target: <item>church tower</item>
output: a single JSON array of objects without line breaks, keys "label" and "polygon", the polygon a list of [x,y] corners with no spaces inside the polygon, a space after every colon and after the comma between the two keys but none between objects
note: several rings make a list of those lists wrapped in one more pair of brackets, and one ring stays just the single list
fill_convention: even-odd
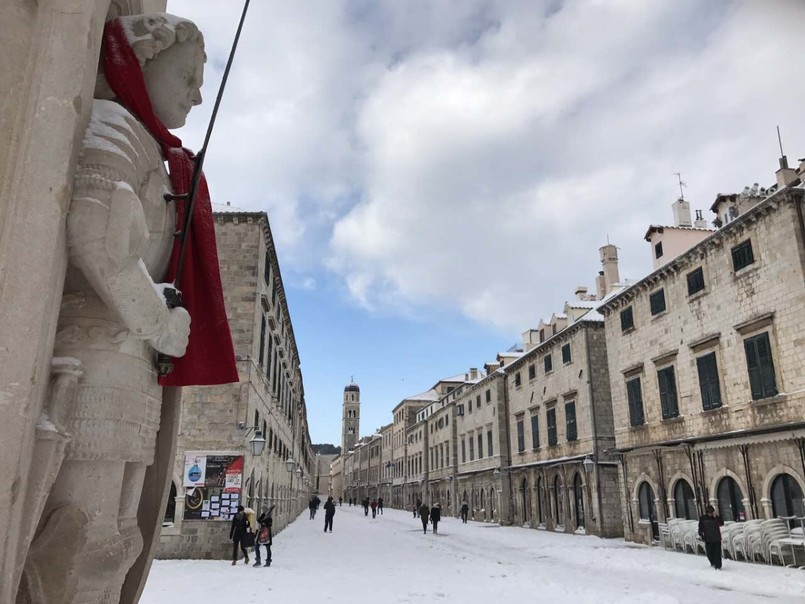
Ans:
[{"label": "church tower", "polygon": [[359,438],[360,408],[360,390],[358,385],[352,382],[344,388],[342,426],[342,455],[346,455],[349,450],[354,447]]}]

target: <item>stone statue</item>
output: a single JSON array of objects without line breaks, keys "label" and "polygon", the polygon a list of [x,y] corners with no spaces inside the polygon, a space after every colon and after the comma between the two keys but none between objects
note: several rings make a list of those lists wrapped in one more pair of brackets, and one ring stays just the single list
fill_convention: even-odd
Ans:
[{"label": "stone statue", "polygon": [[[74,380],[71,405],[60,405],[55,398],[47,408],[54,431],[65,435],[64,459],[51,486],[26,561],[18,602],[118,603],[127,574],[144,547],[138,517],[147,467],[155,463],[156,440],[164,412],[163,393],[154,364],[157,351],[177,358],[184,356],[191,330],[190,314],[183,308],[168,308],[162,293],[174,249],[177,201],[166,202],[165,194],[175,192],[164,163],[170,150],[149,131],[149,127],[119,102],[102,71],[99,78],[89,126],[84,137],[67,222],[68,266],[53,358],[70,360],[84,375]],[[117,24],[139,63],[135,80],[143,81],[155,118],[167,129],[182,127],[191,108],[199,104],[205,58],[203,37],[192,22],[163,13],[120,18]],[[163,467],[172,465],[173,448],[158,448]]]}]

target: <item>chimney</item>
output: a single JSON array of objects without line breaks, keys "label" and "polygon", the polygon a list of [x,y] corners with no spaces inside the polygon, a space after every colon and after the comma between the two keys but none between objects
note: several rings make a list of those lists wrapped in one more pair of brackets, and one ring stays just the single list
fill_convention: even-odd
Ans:
[{"label": "chimney", "polygon": [[702,228],[704,229],[708,228],[708,222],[704,219],[702,214],[702,210],[695,210],[695,214],[696,218],[694,223],[694,227],[698,228]]},{"label": "chimney", "polygon": [[618,258],[616,245],[608,244],[600,248],[600,255],[602,264],[604,279],[604,295],[606,295],[611,291],[613,284],[620,282],[618,267]]},{"label": "chimney", "polygon": [[599,273],[596,278],[596,285],[597,299],[602,300],[605,296],[605,279],[603,271],[599,271]]},{"label": "chimney", "polygon": [[672,204],[672,208],[674,217],[674,226],[679,227],[692,227],[691,219],[690,206],[688,202],[681,198]]},{"label": "chimney", "polygon": [[779,160],[780,168],[775,172],[778,189],[784,188],[798,178],[796,170],[788,167],[787,157],[784,154]]},{"label": "chimney", "polygon": [[575,289],[575,294],[577,297],[577,299],[582,301],[586,299],[586,297],[588,289],[586,286],[577,286],[576,291]]},{"label": "chimney", "polygon": [[470,381],[475,381],[478,377],[478,369],[476,368],[470,368],[469,373],[469,377]]}]

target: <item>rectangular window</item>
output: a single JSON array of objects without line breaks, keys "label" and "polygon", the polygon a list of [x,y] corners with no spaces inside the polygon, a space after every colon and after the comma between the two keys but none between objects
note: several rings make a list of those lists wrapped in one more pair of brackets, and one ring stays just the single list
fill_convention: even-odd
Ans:
[{"label": "rectangular window", "polygon": [[677,392],[675,381],[675,373],[673,365],[657,371],[662,416],[663,420],[679,416]]},{"label": "rectangular window", "polygon": [[666,304],[664,292],[664,289],[660,289],[650,294],[649,298],[650,302],[650,306],[651,316],[656,315],[666,310]]},{"label": "rectangular window", "polygon": [[521,376],[520,372],[517,372],[514,377],[514,384],[516,388],[520,388],[521,386]]},{"label": "rectangular window", "polygon": [[479,433],[477,436],[478,446],[478,457],[479,459],[483,458],[483,433]]},{"label": "rectangular window", "polygon": [[531,363],[528,367],[528,372],[529,380],[534,380],[536,377],[536,372],[535,365]]},{"label": "rectangular window", "polygon": [[702,401],[702,407],[706,410],[720,407],[722,403],[721,400],[719,379],[717,367],[716,352],[712,352],[697,358],[697,365]]},{"label": "rectangular window", "polygon": [[271,269],[270,256],[267,251],[265,255],[264,272],[264,280],[266,285],[271,285]]},{"label": "rectangular window", "polygon": [[491,401],[491,390],[487,389],[485,392],[485,397],[486,403],[490,403]]},{"label": "rectangular window", "polygon": [[524,431],[524,423],[522,417],[517,418],[517,434],[518,452],[522,452],[525,450]]},{"label": "rectangular window", "polygon": [[750,238],[733,247],[731,251],[733,264],[733,270],[736,272],[754,263],[754,257]]},{"label": "rectangular window", "polygon": [[467,409],[468,414],[471,414],[472,412],[473,406],[473,402],[471,398],[469,400],[468,398]]},{"label": "rectangular window", "polygon": [[465,441],[462,436],[461,445],[462,459],[462,463],[466,463],[466,445]]},{"label": "rectangular window", "polygon": [[568,442],[577,440],[577,430],[576,417],[575,402],[572,401],[565,404],[566,430],[566,434]]},{"label": "rectangular window", "polygon": [[749,338],[744,341],[752,399],[757,400],[777,395],[778,394],[768,331]]},{"label": "rectangular window", "polygon": [[494,455],[493,442],[493,435],[492,430],[488,430],[487,433],[487,450],[488,456],[492,457]]},{"label": "rectangular window", "polygon": [[562,357],[563,364],[568,364],[572,361],[570,344],[568,343],[563,345],[561,349]]},{"label": "rectangular window", "polygon": [[643,408],[641,384],[641,379],[638,377],[626,381],[628,402],[629,406],[630,422],[630,426],[639,426],[645,424]]},{"label": "rectangular window", "polygon": [[479,393],[476,398],[476,408],[480,409],[481,405],[481,397]]},{"label": "rectangular window", "polygon": [[558,444],[556,417],[556,408],[554,407],[547,410],[547,421],[548,443],[551,446]]},{"label": "rectangular window", "polygon": [[545,373],[548,373],[552,371],[552,359],[550,354],[544,357],[544,369]]},{"label": "rectangular window", "polygon": [[634,327],[633,311],[631,306],[630,306],[620,312],[620,319],[622,332],[626,332]]},{"label": "rectangular window", "polygon": [[539,448],[539,417],[536,413],[531,416],[531,428],[532,444],[532,448],[535,449]]},{"label": "rectangular window", "polygon": [[700,267],[687,274],[687,279],[688,297],[700,291],[704,290],[705,286],[703,271],[704,270]]},{"label": "rectangular window", "polygon": [[468,439],[469,441],[469,457],[470,461],[474,461],[474,440],[471,434]]},{"label": "rectangular window", "polygon": [[655,258],[659,258],[663,256],[663,249],[662,242],[657,242],[654,247],[655,253]]},{"label": "rectangular window", "polygon": [[264,347],[265,349],[266,323],[266,319],[263,314],[261,321],[260,341],[259,346],[259,353],[258,357],[259,359],[258,363],[261,367],[263,365],[265,352]]}]

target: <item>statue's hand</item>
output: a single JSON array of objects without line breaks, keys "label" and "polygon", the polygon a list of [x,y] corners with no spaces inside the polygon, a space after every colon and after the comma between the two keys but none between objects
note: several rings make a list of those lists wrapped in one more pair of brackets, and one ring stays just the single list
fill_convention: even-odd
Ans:
[{"label": "statue's hand", "polygon": [[168,310],[168,321],[164,329],[155,337],[149,340],[153,348],[158,351],[173,357],[182,357],[185,353],[189,336],[191,319],[189,314],[184,308],[179,307]]}]

